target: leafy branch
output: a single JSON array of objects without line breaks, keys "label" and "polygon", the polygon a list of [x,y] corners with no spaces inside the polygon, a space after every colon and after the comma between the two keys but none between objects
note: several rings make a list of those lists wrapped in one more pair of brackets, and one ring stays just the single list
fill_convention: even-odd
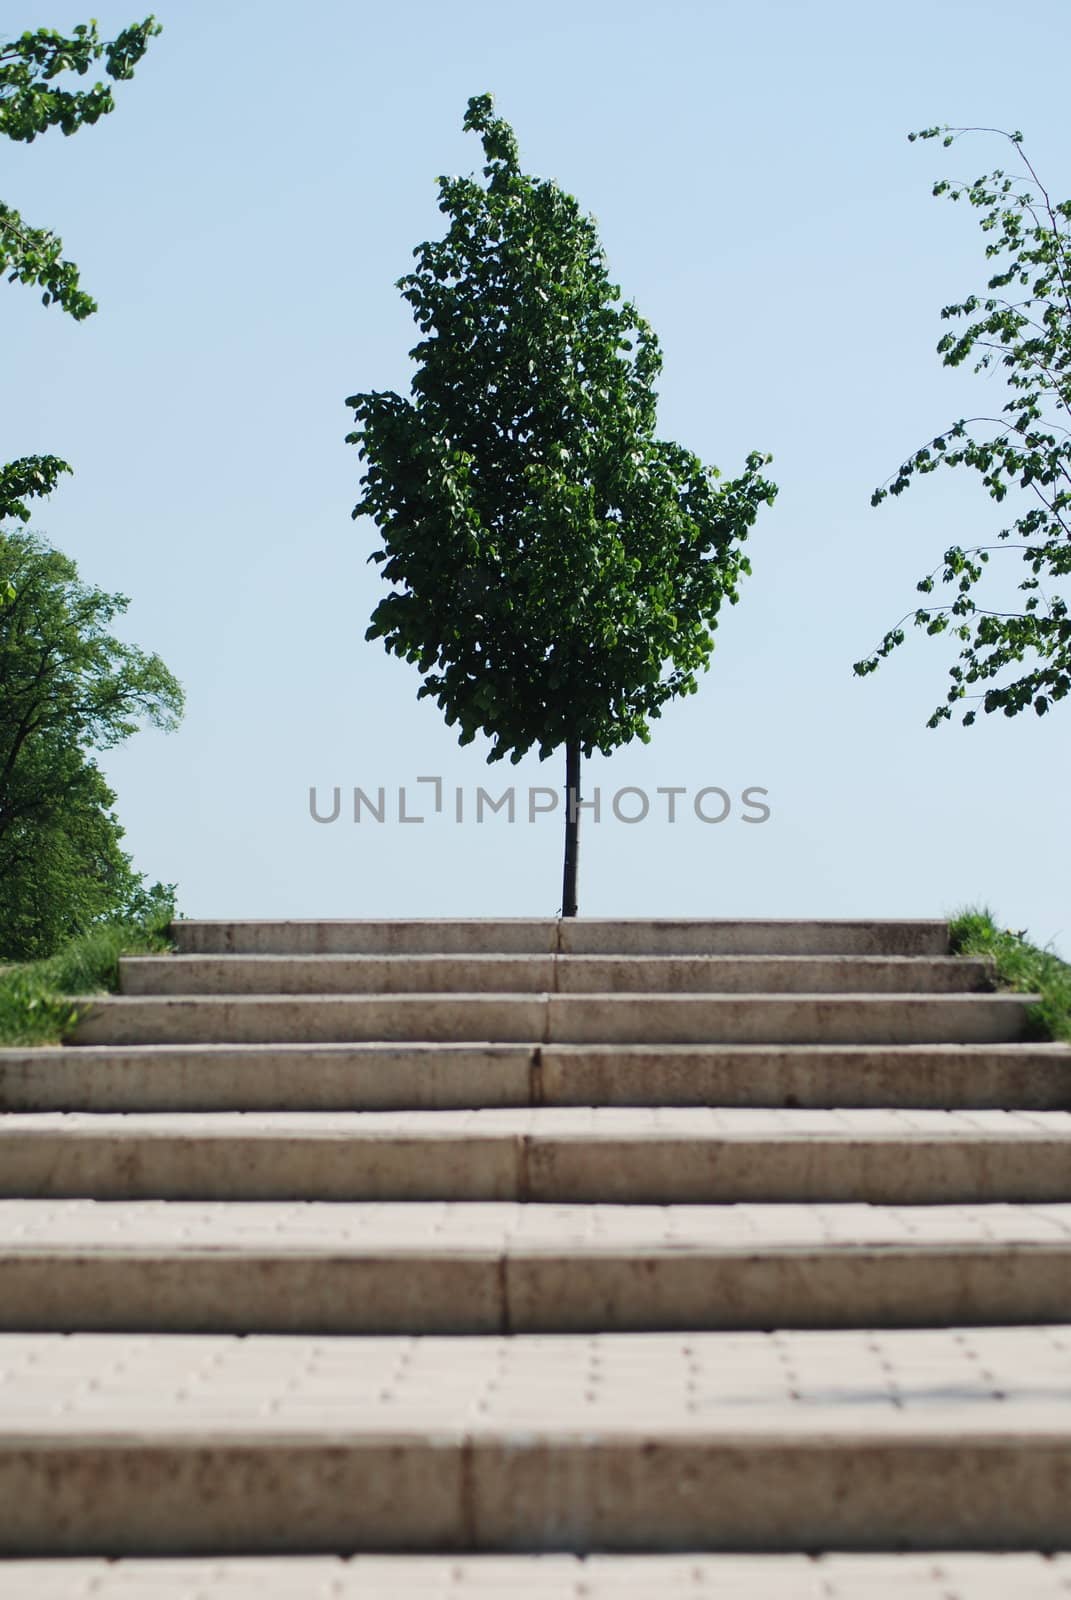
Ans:
[{"label": "leafy branch", "polygon": [[[943,335],[936,348],[945,366],[956,367],[972,359],[975,374],[1002,367],[1010,396],[998,417],[963,418],[916,450],[871,498],[872,506],[904,492],[915,479],[944,467],[965,466],[979,473],[988,496],[999,505],[1011,494],[1030,502],[995,535],[999,543],[949,548],[941,565],[918,583],[919,592],[931,594],[936,580],[955,587],[956,597],[947,605],[919,607],[886,632],[880,645],[853,668],[864,677],[904,641],[907,620],[932,636],[949,630],[961,647],[944,702],[931,715],[928,726],[938,726],[981,682],[983,710],[1013,716],[1030,705],[1039,716],[1071,691],[1071,622],[1063,596],[1041,592],[1042,579],[1065,578],[1071,571],[1071,433],[1059,417],[1071,417],[1071,201],[1054,203],[1022,148],[1022,133],[991,129],[931,127],[909,135],[910,140],[940,138],[946,148],[967,133],[997,133],[1011,143],[1026,173],[1012,176],[1000,169],[972,182],[937,181],[933,194],[967,202],[980,213],[986,260],[996,264],[983,296],[975,294],[942,309],[942,319],[962,324]],[[1018,551],[1030,575],[1016,587],[1028,596],[1017,611],[979,605],[972,596],[987,570],[990,552]],[[1027,292],[1015,301],[997,292],[1012,285]],[[969,709],[962,721],[971,725],[977,713]]]},{"label": "leafy branch", "polygon": [[[95,22],[77,25],[69,37],[45,28],[23,33],[18,39],[0,44],[0,136],[27,143],[56,126],[68,137],[115,109],[111,86],[98,82],[88,89],[69,89],[55,81],[65,72],[84,77],[94,63],[103,60],[105,75],[115,81],[129,80],[160,26],[152,16],[130,26],[110,41],[100,39]],[[8,272],[8,281],[40,286],[44,305],[56,303],[76,320],[83,320],[97,309],[96,303],[80,286],[77,266],[62,257],[62,240],[50,230],[29,226],[15,209],[0,201],[0,272]]]},{"label": "leafy branch", "polygon": [[93,63],[103,59],[105,74],[114,81],[128,81],[148,48],[149,39],[161,32],[161,27],[152,16],[125,29],[112,41],[100,40],[95,22],[76,26],[69,37],[47,28],[24,32],[18,39],[0,45],[0,135],[28,143],[54,126],[69,136],[115,109],[111,87],[98,82],[89,90],[71,90],[54,84],[61,73],[71,72],[84,77]]}]

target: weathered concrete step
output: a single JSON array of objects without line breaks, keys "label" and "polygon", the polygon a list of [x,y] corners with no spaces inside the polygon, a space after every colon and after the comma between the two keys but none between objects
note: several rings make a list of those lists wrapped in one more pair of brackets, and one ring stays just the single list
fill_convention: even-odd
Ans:
[{"label": "weathered concrete step", "polygon": [[1071,1109],[1071,1047],[1059,1044],[848,1046],[545,1045],[387,1044],[361,1044],[80,1046],[76,1049],[0,1049],[0,1111],[70,1110],[119,1111],[430,1109],[540,1105],[590,1105]]},{"label": "weathered concrete step", "polygon": [[1066,1600],[1071,1588],[1071,1554],[947,1551],[901,1554],[743,1555],[476,1555],[358,1555],[351,1558],[287,1556],[180,1560],[13,1560],[0,1564],[0,1591],[7,1600],[186,1600],[390,1600],[579,1600],[690,1600],[707,1595],[720,1600],[953,1600]]},{"label": "weathered concrete step", "polygon": [[127,957],[120,961],[120,989],[127,995],[268,995],[505,993],[510,994],[839,994],[960,993],[991,988],[989,964],[955,957],[861,956],[544,956],[485,954],[465,955],[334,955],[177,955]]},{"label": "weathered concrete step", "polygon": [[103,997],[89,1001],[72,1037],[75,1044],[360,1042],[443,1041],[544,1043],[865,1044],[1001,1043],[1028,1037],[1031,1008],[1037,997],[1008,994],[919,996],[499,995],[400,995],[389,996]]},{"label": "weathered concrete step", "polygon": [[948,925],[945,921],[622,919],[492,919],[233,921],[179,920],[172,926],[172,938],[181,952],[208,954],[428,954],[435,953],[588,954],[877,955],[948,955]]},{"label": "weathered concrete step", "polygon": [[0,1196],[179,1199],[490,1200],[638,1203],[720,1203],[747,1200],[935,1204],[960,1201],[1071,1201],[1071,1112],[714,1109],[713,1108],[535,1108],[385,1112],[28,1113],[0,1116]]},{"label": "weathered concrete step", "polygon": [[1071,1205],[930,1207],[822,1206],[637,1207],[518,1204],[410,1205],[0,1201],[0,1326],[6,1329],[331,1334],[463,1334],[653,1330],[897,1327],[1068,1322],[1071,1317]]},{"label": "weathered concrete step", "polygon": [[1071,1543],[1071,1330],[1038,1327],[994,1330],[530,1337],[418,1340],[5,1335],[0,1343],[5,1398],[0,1416],[0,1538],[5,1553],[104,1554],[297,1551],[560,1550],[1066,1549]]}]

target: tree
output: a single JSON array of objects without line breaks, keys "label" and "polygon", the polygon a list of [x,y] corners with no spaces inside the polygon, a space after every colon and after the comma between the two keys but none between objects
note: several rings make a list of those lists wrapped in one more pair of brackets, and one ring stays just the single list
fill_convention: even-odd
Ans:
[{"label": "tree", "polygon": [[393,589],[375,608],[366,636],[417,666],[423,678],[418,697],[433,697],[465,745],[482,733],[492,741],[488,759],[520,760],[534,745],[543,759],[565,745],[567,803],[563,914],[575,915],[581,757],[650,736],[649,723],[672,697],[694,691],[713,649],[713,629],[723,599],[735,604],[740,577],[751,570],[741,548],[760,506],[777,492],[760,473],[769,458],[753,452],[740,477],[727,483],[681,446],[655,439],[655,381],[662,361],[653,330],[609,280],[595,225],[555,183],[522,174],[515,135],[485,94],[469,101],[464,127],[483,138],[485,185],[472,178],[440,178],[440,208],[451,220],[444,239],[418,246],[416,269],[398,282],[424,336],[411,353],[417,364],[410,398],[379,391],[350,396],[357,427],[348,437],[366,464],[362,496],[353,514],[373,517],[384,543],[371,557]]},{"label": "tree", "polygon": [[[1012,492],[1017,515],[996,532],[996,541],[947,549],[940,564],[916,585],[927,596],[939,581],[954,598],[936,606],[927,603],[901,619],[870,657],[854,664],[857,675],[868,675],[905,639],[903,624],[909,620],[932,636],[949,632],[961,647],[944,703],[936,708],[927,724],[934,728],[964,702],[981,700],[983,710],[1013,716],[1030,706],[1041,716],[1071,689],[1071,622],[1066,601],[1053,586],[1071,574],[1071,227],[1071,200],[1054,204],[1022,148],[1022,133],[988,129],[931,128],[909,136],[913,140],[941,137],[946,148],[964,133],[995,132],[1010,142],[1025,172],[1012,176],[999,169],[970,183],[939,180],[933,194],[965,199],[980,212],[987,260],[998,263],[985,292],[944,308],[941,316],[963,324],[945,334],[936,347],[946,367],[973,360],[975,373],[1001,369],[1010,395],[998,414],[960,420],[913,453],[892,480],[874,492],[872,505],[903,492],[915,478],[945,467],[967,466],[978,472],[991,499],[1001,505]],[[980,603],[975,594],[984,576],[991,576],[990,555],[1018,551],[1029,573],[1016,587],[1027,597],[1010,609],[1006,600],[997,609]],[[967,726],[976,720],[973,706],[961,718]]]},{"label": "tree", "polygon": [[81,583],[74,563],[31,534],[13,531],[0,538],[0,584],[9,584],[13,597],[0,611],[0,956],[21,959],[45,953],[101,915],[121,912],[146,891],[119,846],[123,832],[111,810],[115,800],[92,756],[124,741],[145,721],[165,730],[176,726],[182,711],[182,691],[161,660],[113,637],[108,628],[129,602],[120,594],[107,594]]},{"label": "tree", "polygon": [[[182,691],[159,659],[122,644],[105,630],[128,601],[84,587],[72,562],[31,535],[1,526],[30,520],[30,501],[49,494],[70,467],[56,456],[36,454],[0,467],[0,957],[22,959],[49,954],[64,940],[104,915],[142,914],[159,909],[170,895],[165,885],[146,887],[121,848],[123,831],[112,809],[115,797],[92,757],[129,736],[142,720],[173,727],[181,712]],[[59,81],[64,72],[82,76],[102,57],[108,78],[128,80],[159,27],[151,17],[102,42],[93,23],[76,27],[70,37],[42,28],[0,45],[0,135],[27,143],[56,126],[69,136],[114,109],[111,87],[72,90]],[[39,286],[45,305],[55,304],[78,321],[97,310],[56,234],[26,223],[15,209],[0,202],[0,266],[12,280]]]},{"label": "tree", "polygon": [[[47,28],[24,32],[18,39],[0,43],[0,136],[27,143],[56,126],[68,137],[114,109],[112,89],[98,82],[90,89],[70,89],[58,81],[65,72],[84,77],[93,63],[103,59],[105,74],[115,81],[129,80],[159,27],[152,16],[123,30],[113,41],[100,40],[95,22],[76,26],[69,37]],[[44,305],[56,304],[78,321],[97,310],[96,302],[81,288],[77,266],[62,256],[63,241],[48,229],[27,224],[18,211],[0,201],[0,271],[8,272],[8,279],[42,287]],[[27,498],[49,494],[68,465],[54,456],[34,456],[0,467],[0,520],[28,520]],[[8,597],[0,590],[0,605]]]}]

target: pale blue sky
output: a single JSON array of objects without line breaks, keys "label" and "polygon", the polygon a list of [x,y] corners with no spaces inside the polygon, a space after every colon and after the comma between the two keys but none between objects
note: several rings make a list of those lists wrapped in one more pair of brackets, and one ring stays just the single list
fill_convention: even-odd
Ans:
[{"label": "pale blue sky", "polygon": [[[534,8],[461,0],[453,4],[160,0],[164,30],[108,120],[76,136],[0,148],[0,196],[60,233],[102,310],[79,327],[17,285],[0,291],[0,455],[54,451],[77,469],[33,524],[79,561],[86,579],[132,596],[124,634],[160,652],[188,690],[188,716],[178,735],[143,734],[106,760],[136,861],[151,877],[177,881],[187,915],[554,914],[560,899],[560,823],[495,820],[317,826],[308,816],[308,788],[396,787],[438,773],[449,790],[561,784],[558,762],[487,768],[476,746],[461,752],[433,706],[416,702],[417,673],[362,639],[378,591],[371,524],[350,522],[358,469],[343,398],[358,388],[407,387],[413,327],[394,286],[418,241],[440,231],[435,176],[479,167],[478,143],[460,130],[467,97],[490,89],[517,131],[526,170],[554,177],[597,217],[615,278],[653,324],[664,346],[660,428],[731,474],[751,447],[772,450],[781,496],[752,534],[753,577],[723,622],[710,675],[655,727],[653,742],[591,764],[586,779],[609,795],[624,785],[769,790],[767,824],[604,820],[583,839],[582,914],[925,916],[987,900],[1004,920],[1071,951],[1067,806],[1071,710],[928,732],[924,720],[944,690],[950,646],[918,636],[865,683],[850,668],[914,602],[914,583],[948,545],[989,539],[995,512],[970,475],[952,472],[873,512],[869,492],[937,427],[1003,401],[998,384],[944,371],[934,353],[941,305],[983,285],[982,243],[972,213],[929,197],[935,176],[977,176],[1011,154],[995,140],[911,147],[906,131],[933,122],[1017,125],[1055,192],[1071,192],[1066,80],[1071,14],[1064,0],[1015,18],[1004,4],[815,4],[558,0]],[[8,0],[2,31],[82,20],[66,0]],[[105,33],[141,15],[128,5],[95,0]]]}]

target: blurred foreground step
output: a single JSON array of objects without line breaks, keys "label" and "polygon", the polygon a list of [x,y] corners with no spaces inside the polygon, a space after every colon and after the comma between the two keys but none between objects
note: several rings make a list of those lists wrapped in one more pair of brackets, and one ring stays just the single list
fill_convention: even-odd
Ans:
[{"label": "blurred foreground step", "polygon": [[636,994],[431,995],[405,994],[383,995],[101,997],[90,1000],[71,1038],[75,1044],[218,1043],[286,1043],[443,1041],[544,1043],[861,1044],[994,1043],[1029,1038],[1035,996],[1011,994],[770,995]]},{"label": "blurred foreground step", "polygon": [[170,931],[179,952],[193,954],[475,954],[584,954],[870,955],[941,956],[949,954],[948,924],[937,920],[880,921],[876,920],[530,919],[476,919],[233,921],[177,920]]},{"label": "blurred foreground step", "polygon": [[991,986],[987,962],[962,958],[901,956],[721,955],[545,956],[482,954],[468,955],[176,955],[125,957],[120,962],[120,988],[127,995],[519,994],[869,994],[942,994],[982,990]]},{"label": "blurred foreground step", "polygon": [[712,1333],[405,1340],[10,1334],[0,1337],[4,1400],[0,1418],[0,1538],[4,1554],[88,1554],[571,1550],[1058,1549],[1071,1545],[1071,1329],[1041,1327],[877,1332]]},{"label": "blurred foreground step", "polygon": [[[0,1326],[6,1329],[224,1333],[379,1334],[597,1333],[606,1331],[951,1326],[1071,1322],[1071,1205],[919,1207],[765,1205],[641,1207],[492,1204],[169,1203],[165,1202],[0,1201]],[[466,1346],[457,1345],[457,1360],[465,1371]]]},{"label": "blurred foreground step", "polygon": [[974,1108],[1071,1109],[1071,1047],[1052,1043],[879,1046],[742,1045],[556,1045],[370,1042],[353,1044],[82,1045],[76,1049],[0,1049],[0,1112],[60,1109],[101,1111],[432,1109],[542,1105]]},{"label": "blurred foreground step", "polygon": [[991,1552],[983,1554],[947,1551],[916,1554],[733,1555],[542,1555],[301,1557],[203,1559],[10,1561],[0,1564],[0,1591],[7,1600],[176,1600],[356,1600],[629,1600],[693,1600],[704,1595],[719,1600],[950,1600],[1065,1600],[1071,1588],[1071,1556]]},{"label": "blurred foreground step", "polygon": [[846,1201],[922,1204],[995,1200],[1071,1201],[1071,1112],[848,1110],[767,1110],[746,1108],[545,1107],[512,1109],[334,1112],[11,1113],[0,1118],[0,1196],[268,1200],[494,1200],[637,1203]]}]

